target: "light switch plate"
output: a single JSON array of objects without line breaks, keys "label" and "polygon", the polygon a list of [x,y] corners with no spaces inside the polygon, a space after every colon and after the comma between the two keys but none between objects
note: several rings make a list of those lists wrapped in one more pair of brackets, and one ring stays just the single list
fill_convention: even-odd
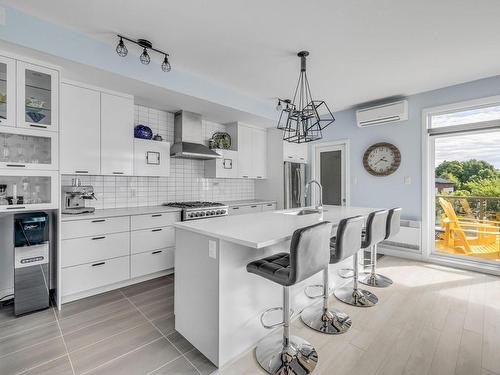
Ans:
[{"label": "light switch plate", "polygon": [[217,246],[216,241],[212,240],[209,240],[209,257],[215,259],[217,259]]},{"label": "light switch plate", "polygon": [[409,176],[405,176],[404,179],[404,183],[408,185],[412,184],[411,183],[411,177]]}]

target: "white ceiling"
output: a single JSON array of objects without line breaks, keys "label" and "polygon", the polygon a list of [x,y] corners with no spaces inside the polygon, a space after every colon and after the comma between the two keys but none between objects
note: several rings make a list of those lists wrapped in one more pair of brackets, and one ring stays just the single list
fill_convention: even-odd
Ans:
[{"label": "white ceiling", "polygon": [[406,95],[500,74],[500,0],[316,0],[312,1],[284,0],[168,0],[77,1],[57,0],[6,0],[5,3],[42,18],[74,28],[115,45],[114,33],[120,32],[131,37],[150,39],[157,48],[170,51],[173,67],[203,75],[213,80],[259,99],[272,101],[274,97],[291,97],[300,68],[296,52],[305,48],[312,53],[308,61],[308,73],[313,95],[316,99],[326,99],[333,110],[345,109],[357,104],[395,95]]}]

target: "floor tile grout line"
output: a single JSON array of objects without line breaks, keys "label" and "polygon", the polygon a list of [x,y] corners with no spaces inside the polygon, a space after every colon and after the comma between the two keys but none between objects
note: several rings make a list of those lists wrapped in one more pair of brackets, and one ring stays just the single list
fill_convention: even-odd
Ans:
[{"label": "floor tile grout line", "polygon": [[157,338],[151,341],[141,345],[140,346],[135,348],[112,359],[95,367],[84,372],[78,375],[84,375],[96,370],[102,367],[118,360],[145,347],[158,341],[162,339],[162,337],[157,337]]},{"label": "floor tile grout line", "polygon": [[59,329],[62,339],[64,347],[65,347],[66,353],[68,356],[68,358],[73,375],[75,375],[75,372],[73,364],[71,358],[69,354],[68,348],[59,322],[57,318],[57,314],[54,309],[52,309],[56,320],[57,325]]},{"label": "floor tile grout line", "polygon": [[[184,357],[181,352],[181,354],[179,356],[163,364],[157,368],[147,373],[146,375],[148,375],[152,374],[157,371],[161,369],[175,361],[181,358],[185,358]],[[185,353],[188,353],[196,349],[194,348]],[[198,371],[196,368],[196,367],[193,366],[196,371]]]},{"label": "floor tile grout line", "polygon": [[16,375],[21,375],[26,373],[37,368],[45,365],[51,362],[58,360],[67,356],[69,360],[69,358],[68,354],[64,354],[62,355],[57,357],[40,363],[35,366],[25,369],[24,369],[20,372],[16,373]]},{"label": "floor tile grout line", "polygon": [[[5,336],[1,336],[0,339],[1,340],[15,336],[21,334],[23,334],[30,331],[47,326],[51,324],[53,324],[57,321],[52,321],[50,322],[38,325],[34,327],[25,329],[12,334],[7,335]],[[0,325],[0,329],[2,328]]]},{"label": "floor tile grout line", "polygon": [[122,293],[137,310],[143,315],[145,319],[147,319],[150,324],[169,342],[176,350],[178,350],[181,355],[187,362],[191,364],[196,371],[201,375],[203,375],[199,369],[193,364],[171,340],[156,326],[151,319],[149,319],[139,307],[126,296]]},{"label": "floor tile grout line", "polygon": [[0,355],[0,360],[6,357],[17,353],[27,349],[30,349],[38,345],[40,345],[56,339],[62,337],[62,336],[59,332],[59,335],[54,337],[49,338],[33,344],[28,345],[5,354]]},{"label": "floor tile grout line", "polygon": [[[101,308],[104,306],[106,306],[116,304],[126,299],[122,298],[118,299],[118,300],[100,305],[99,305],[87,310],[79,312],[70,316],[64,317],[59,318],[56,312],[56,319],[59,321],[63,321],[69,319],[71,319],[79,315],[84,314],[96,308]],[[81,301],[84,299],[80,300]]]}]

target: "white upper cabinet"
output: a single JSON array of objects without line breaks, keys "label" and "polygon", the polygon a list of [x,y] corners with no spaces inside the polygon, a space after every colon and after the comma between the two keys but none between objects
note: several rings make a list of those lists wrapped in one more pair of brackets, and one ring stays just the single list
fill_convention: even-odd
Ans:
[{"label": "white upper cabinet", "polygon": [[217,149],[218,150],[214,150],[222,156],[222,158],[213,159],[205,161],[205,178],[239,178],[238,167],[238,151]]},{"label": "white upper cabinet", "polygon": [[70,84],[62,83],[61,89],[61,174],[83,174],[96,175],[100,174],[100,118],[101,114],[100,103],[100,92],[96,90],[80,87]]},{"label": "white upper cabinet", "polygon": [[101,93],[101,174],[106,175],[132,175],[133,171],[134,109],[133,99],[129,97],[118,96],[105,93]]},{"label": "white upper cabinet", "polygon": [[301,163],[308,163],[308,148],[307,144],[300,144],[283,141],[283,150],[284,154],[283,155],[284,161],[296,162]]},{"label": "white upper cabinet", "polygon": [[15,60],[1,56],[0,57],[0,125],[5,126],[15,126],[16,90],[16,76],[15,72],[16,68]]},{"label": "white upper cabinet", "polygon": [[256,178],[261,179],[267,177],[267,139],[266,130],[238,124],[238,175],[242,178]]},{"label": "white upper cabinet", "polygon": [[166,177],[170,175],[170,143],[151,140],[139,139],[135,138],[134,141],[134,176],[155,176]]},{"label": "white upper cabinet", "polygon": [[27,128],[54,131],[58,131],[58,116],[59,110],[58,106],[59,100],[58,94],[59,84],[59,73],[55,70],[17,60],[17,126]]}]

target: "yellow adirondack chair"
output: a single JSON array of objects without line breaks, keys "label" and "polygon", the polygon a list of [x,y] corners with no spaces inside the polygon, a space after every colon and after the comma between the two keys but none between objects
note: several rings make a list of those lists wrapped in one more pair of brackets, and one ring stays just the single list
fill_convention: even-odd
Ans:
[{"label": "yellow adirondack chair", "polygon": [[457,217],[454,209],[451,203],[440,197],[439,202],[444,212],[444,217],[441,221],[441,224],[444,229],[442,240],[444,246],[455,250],[462,254],[494,259],[500,259],[500,222]]}]

